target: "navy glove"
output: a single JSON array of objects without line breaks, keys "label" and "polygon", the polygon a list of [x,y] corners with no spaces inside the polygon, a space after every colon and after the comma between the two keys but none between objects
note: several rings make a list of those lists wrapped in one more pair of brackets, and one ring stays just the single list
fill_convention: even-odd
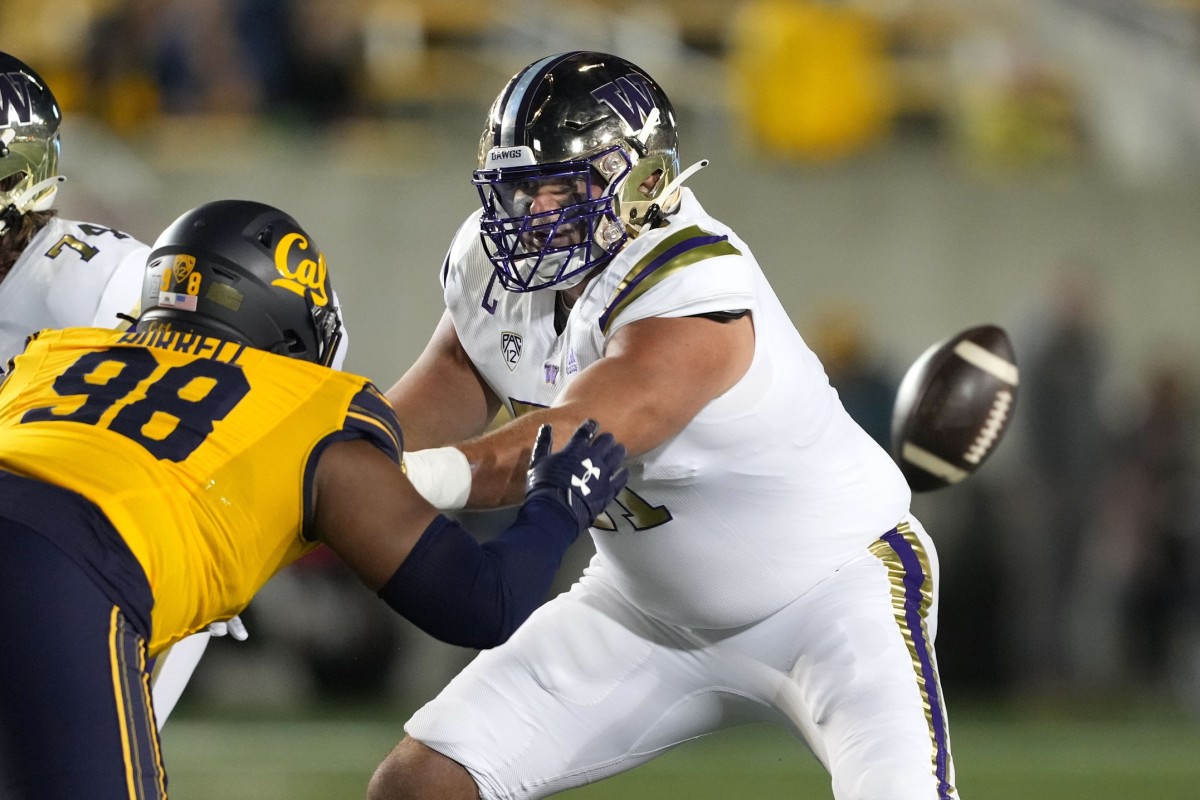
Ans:
[{"label": "navy glove", "polygon": [[628,471],[622,465],[627,451],[608,432],[595,437],[598,424],[595,420],[588,420],[581,424],[565,447],[556,453],[551,454],[552,434],[551,425],[542,425],[538,431],[526,480],[526,500],[537,498],[549,499],[565,508],[576,518],[580,531],[588,527],[625,486],[628,479]]}]

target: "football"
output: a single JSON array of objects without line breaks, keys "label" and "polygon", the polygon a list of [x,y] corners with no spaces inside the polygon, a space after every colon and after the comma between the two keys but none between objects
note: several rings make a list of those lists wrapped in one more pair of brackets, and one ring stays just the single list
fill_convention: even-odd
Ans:
[{"label": "football", "polygon": [[900,384],[894,404],[891,431],[892,454],[914,492],[926,492],[956,484],[980,468],[997,447],[1014,413],[1019,373],[1010,339],[1003,329],[994,325],[980,325],[963,331],[931,346],[909,367]]}]

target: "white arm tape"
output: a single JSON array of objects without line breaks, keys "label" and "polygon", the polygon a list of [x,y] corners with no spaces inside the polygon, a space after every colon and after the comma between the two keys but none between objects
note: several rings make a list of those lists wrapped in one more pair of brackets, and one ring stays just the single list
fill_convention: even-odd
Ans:
[{"label": "white arm tape", "polygon": [[466,456],[455,447],[441,447],[408,452],[403,455],[404,468],[408,478],[414,487],[431,505],[441,510],[455,510],[464,508],[469,497],[472,483],[472,473]]}]

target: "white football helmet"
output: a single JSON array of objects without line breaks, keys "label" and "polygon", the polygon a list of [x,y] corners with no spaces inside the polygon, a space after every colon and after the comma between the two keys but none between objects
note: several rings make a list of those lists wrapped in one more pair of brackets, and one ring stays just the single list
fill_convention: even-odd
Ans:
[{"label": "white football helmet", "polygon": [[63,179],[58,174],[59,144],[59,129],[62,119],[61,110],[49,87],[38,74],[20,60],[0,51],[0,234],[4,234],[26,212],[46,210],[51,206],[59,184]]}]

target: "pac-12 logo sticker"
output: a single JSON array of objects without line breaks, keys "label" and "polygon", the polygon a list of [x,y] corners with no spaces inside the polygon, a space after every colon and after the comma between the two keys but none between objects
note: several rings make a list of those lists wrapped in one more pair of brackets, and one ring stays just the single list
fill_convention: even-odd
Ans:
[{"label": "pac-12 logo sticker", "polygon": [[195,271],[196,257],[185,254],[176,254],[171,267],[163,269],[158,300],[158,306],[190,311],[196,311],[199,291],[202,281],[202,274]]},{"label": "pac-12 logo sticker", "polygon": [[196,264],[196,257],[183,254],[178,254],[175,258],[174,262],[171,268],[171,273],[176,285],[183,286],[192,273]]},{"label": "pac-12 logo sticker", "polygon": [[522,346],[522,337],[518,334],[508,331],[504,331],[501,335],[501,348],[503,360],[510,371],[514,370],[520,358]]}]

